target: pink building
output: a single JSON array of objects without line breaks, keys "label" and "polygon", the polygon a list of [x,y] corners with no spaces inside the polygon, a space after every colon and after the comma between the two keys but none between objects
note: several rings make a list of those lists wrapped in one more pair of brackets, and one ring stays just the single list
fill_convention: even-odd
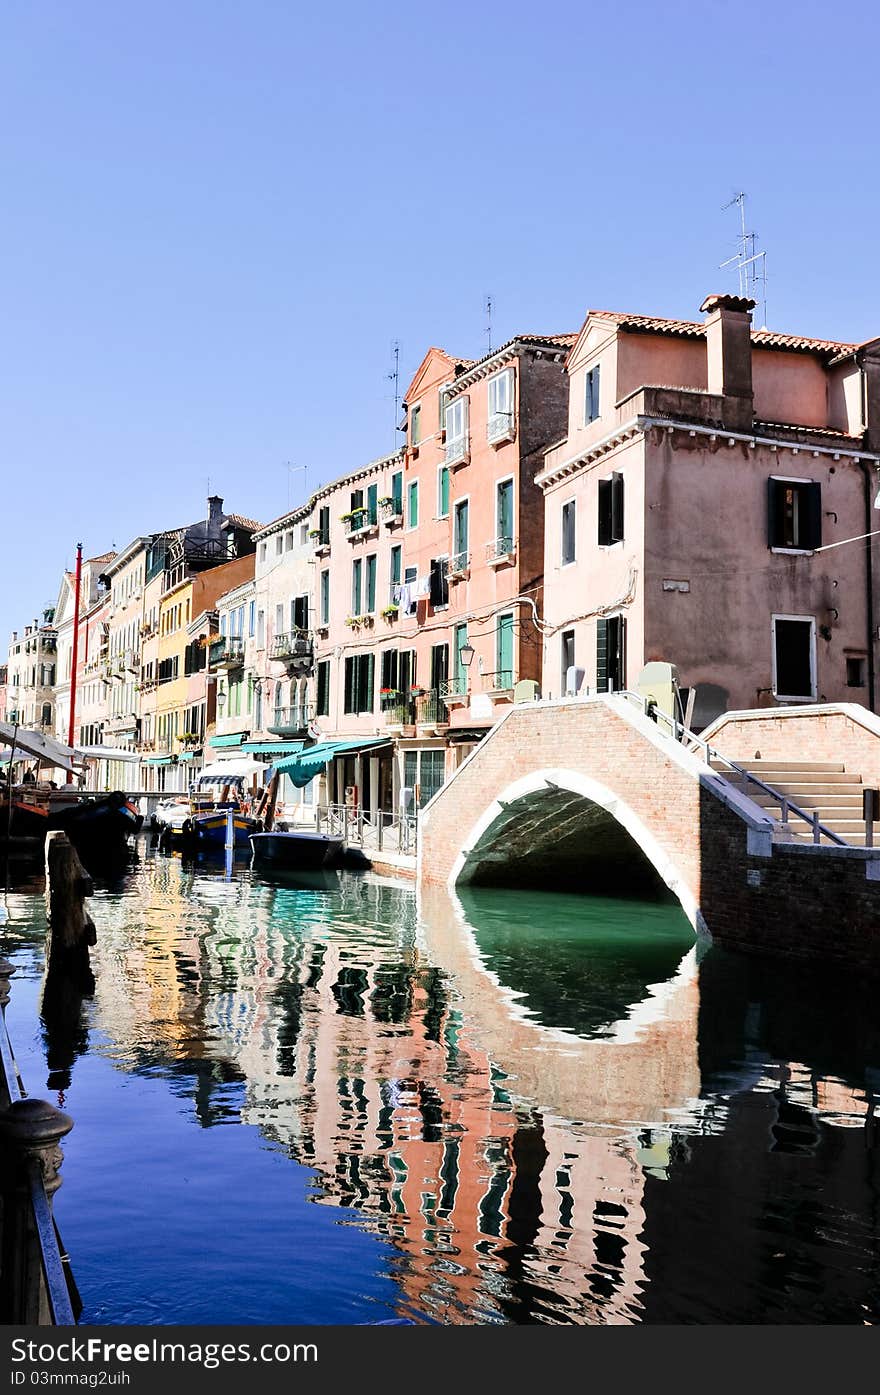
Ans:
[{"label": "pink building", "polygon": [[591,311],[568,358],[569,403],[566,437],[547,452],[537,481],[545,497],[543,695],[634,687],[645,662],[658,659],[676,665],[682,687],[693,692],[693,725],[701,727],[723,710],[799,702],[851,700],[875,709],[878,555],[875,540],[851,542],[879,526],[876,509],[880,439],[880,340],[859,346],[751,328],[752,303],[733,296],[710,296],[700,323]]}]

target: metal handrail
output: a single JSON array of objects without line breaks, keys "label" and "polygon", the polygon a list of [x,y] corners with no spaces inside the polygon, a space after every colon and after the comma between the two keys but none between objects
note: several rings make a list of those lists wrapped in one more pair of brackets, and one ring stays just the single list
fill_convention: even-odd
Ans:
[{"label": "metal handrail", "polygon": [[347,845],[360,846],[363,850],[380,852],[390,849],[408,855],[415,855],[417,845],[418,827],[416,811],[398,814],[388,811],[375,811],[367,815],[361,806],[353,807],[346,804],[333,804],[316,809],[316,831],[326,831],[342,837]]},{"label": "metal handrail", "polygon": [[28,1178],[32,1211],[49,1309],[53,1325],[62,1326],[72,1326],[76,1325],[65,1269],[65,1259],[47,1195],[39,1162],[35,1158],[28,1164]]},{"label": "metal handrail", "polygon": [[793,813],[811,828],[813,844],[818,845],[823,836],[836,845],[846,847],[852,846],[846,840],[820,822],[816,811],[807,811],[785,795],[713,747],[702,737],[688,728],[675,717],[665,712],[644,695],[630,690],[622,690],[621,694],[642,708],[643,712],[654,720],[661,718],[671,730],[673,737],[676,741],[693,743],[704,751],[707,766],[713,759],[723,763],[745,781],[753,784],[772,797],[774,802],[780,804],[780,817],[777,821],[768,814],[768,818],[785,828],[789,828],[789,814]]}]

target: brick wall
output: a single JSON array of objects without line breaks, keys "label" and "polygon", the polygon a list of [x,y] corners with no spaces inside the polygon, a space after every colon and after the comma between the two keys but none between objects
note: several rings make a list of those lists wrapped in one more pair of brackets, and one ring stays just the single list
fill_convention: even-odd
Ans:
[{"label": "brick wall", "polygon": [[749,825],[739,812],[719,797],[712,778],[694,763],[680,760],[677,749],[658,735],[649,740],[634,715],[632,722],[602,699],[589,702],[515,707],[430,804],[421,831],[420,878],[426,884],[446,884],[477,822],[505,789],[535,770],[565,770],[600,782],[629,807],[674,867],[716,942],[744,951],[854,963],[880,972],[880,882],[866,877],[866,856],[861,850],[773,844],[771,857],[749,853]]},{"label": "brick wall", "polygon": [[[847,704],[834,707],[821,706],[807,709],[786,709],[786,716],[769,711],[756,715],[732,712],[722,716],[702,733],[712,746],[732,760],[769,759],[842,762],[847,770],[860,774],[867,785],[880,786],[880,733],[871,730],[856,719],[849,708],[857,706]],[[878,723],[876,719],[865,709],[865,722]]]}]

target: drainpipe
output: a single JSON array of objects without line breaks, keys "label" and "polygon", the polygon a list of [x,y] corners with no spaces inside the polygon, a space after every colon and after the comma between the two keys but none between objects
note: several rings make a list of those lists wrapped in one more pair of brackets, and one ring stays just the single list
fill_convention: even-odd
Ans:
[{"label": "drainpipe", "polygon": [[[868,660],[868,703],[871,713],[875,712],[875,673],[874,669],[875,651],[874,601],[873,596],[873,541],[869,536],[867,540],[866,555],[866,597]],[[865,532],[870,534],[873,520],[873,490],[877,480],[872,477],[872,468],[867,461],[858,460],[862,471],[865,521]]]}]

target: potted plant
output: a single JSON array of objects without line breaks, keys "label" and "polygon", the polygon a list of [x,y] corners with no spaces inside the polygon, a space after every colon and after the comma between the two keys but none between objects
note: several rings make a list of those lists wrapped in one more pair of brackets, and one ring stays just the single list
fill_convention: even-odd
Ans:
[{"label": "potted plant", "polygon": [[391,620],[396,618],[399,612],[399,605],[395,602],[384,607],[381,612],[382,617],[387,620]]}]

